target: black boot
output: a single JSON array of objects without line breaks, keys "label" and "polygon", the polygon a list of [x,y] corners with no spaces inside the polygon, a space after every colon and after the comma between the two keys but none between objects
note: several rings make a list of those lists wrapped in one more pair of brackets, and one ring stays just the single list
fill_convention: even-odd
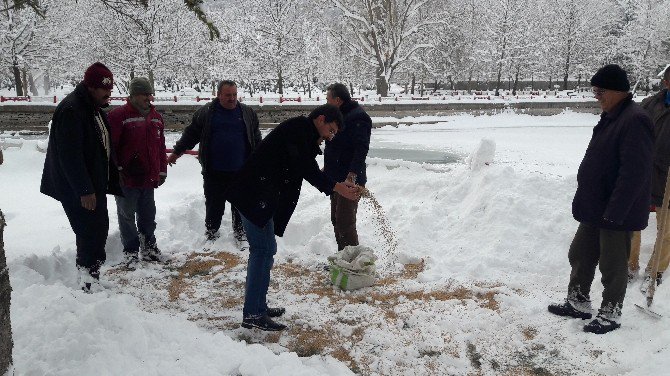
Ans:
[{"label": "black boot", "polygon": [[615,321],[611,320],[600,314],[597,314],[596,318],[583,327],[583,331],[592,333],[597,334],[604,334],[619,328],[621,325]]},{"label": "black boot", "polygon": [[248,329],[257,328],[264,331],[280,331],[286,329],[285,325],[275,322],[266,315],[255,318],[244,318],[241,326]]},{"label": "black boot", "polygon": [[556,303],[548,305],[548,311],[553,314],[561,316],[565,316],[574,318],[585,319],[590,319],[593,315],[589,312],[580,311],[576,308],[567,300],[563,303]]},{"label": "black boot", "polygon": [[268,317],[279,317],[283,316],[286,310],[282,307],[278,307],[274,308],[268,308],[266,313]]}]

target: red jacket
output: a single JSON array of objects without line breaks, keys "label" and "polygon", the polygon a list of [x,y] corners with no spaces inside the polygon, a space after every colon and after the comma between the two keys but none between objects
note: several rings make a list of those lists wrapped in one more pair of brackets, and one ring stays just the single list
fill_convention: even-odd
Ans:
[{"label": "red jacket", "polygon": [[153,105],[147,117],[143,116],[128,101],[124,106],[119,107],[109,112],[108,117],[111,129],[112,146],[117,160],[122,181],[122,186],[133,188],[154,188],[158,187],[161,175],[167,176],[166,150],[163,119]]}]

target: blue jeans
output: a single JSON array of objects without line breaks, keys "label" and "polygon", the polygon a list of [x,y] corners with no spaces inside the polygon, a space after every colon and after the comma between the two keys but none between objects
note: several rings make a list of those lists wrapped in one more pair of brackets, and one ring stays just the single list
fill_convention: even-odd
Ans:
[{"label": "blue jeans", "polygon": [[246,232],[247,238],[249,245],[249,257],[248,261],[243,314],[243,318],[256,318],[265,315],[267,310],[267,302],[266,298],[270,280],[270,272],[272,268],[277,248],[274,230],[274,225],[272,219],[262,228],[251,222],[242,215],[241,217],[243,226]]},{"label": "blue jeans", "polygon": [[[146,244],[155,244],[156,240],[155,237],[156,221],[155,223],[156,210],[153,188],[131,188],[122,186],[124,197],[115,196],[117,208],[119,227],[122,242],[125,252],[139,252],[140,244],[139,234],[144,235]],[[137,224],[134,220],[137,215]]]}]

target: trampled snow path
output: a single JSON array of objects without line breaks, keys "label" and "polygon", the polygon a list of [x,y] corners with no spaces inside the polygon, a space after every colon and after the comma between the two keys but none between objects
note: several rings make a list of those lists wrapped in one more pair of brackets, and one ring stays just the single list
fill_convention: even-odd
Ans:
[{"label": "trampled snow path", "polygon": [[[376,159],[369,160],[369,187],[385,209],[399,239],[399,260],[409,264],[424,259],[424,267],[413,267],[378,286],[349,294],[332,290],[320,266],[335,249],[326,198],[307,184],[285,238],[280,239],[275,278],[270,294],[271,301],[288,307],[285,321],[293,328],[284,334],[265,335],[233,327],[239,319],[244,265],[232,266],[240,255],[227,233],[214,245],[212,254],[201,253],[204,205],[196,160],[183,157],[171,171],[167,184],[157,191],[159,244],[173,260],[168,267],[149,266],[133,272],[115,270],[112,265],[120,259],[113,200],[110,200],[111,230],[108,245],[109,262],[103,280],[110,286],[107,293],[85,295],[75,290],[73,240],[61,208],[37,193],[43,155],[35,150],[33,141],[5,151],[6,164],[0,167],[0,204],[9,221],[5,236],[14,291],[12,316],[16,343],[16,366],[20,374],[272,374],[347,374],[346,365],[365,374],[603,374],[664,374],[670,365],[668,319],[654,321],[633,308],[632,303],[643,301],[636,285],[628,288],[622,328],[603,337],[581,333],[582,321],[557,318],[545,312],[548,302],[563,299],[569,271],[566,252],[577,224],[570,215],[570,202],[576,186],[574,176],[597,116],[567,113],[549,118],[513,115],[445,117],[445,123],[375,130],[372,145],[449,151],[465,156],[485,137],[496,141],[495,164],[471,172],[465,164],[431,165]],[[361,243],[376,249],[384,248],[363,203],[359,218]],[[656,310],[670,317],[670,293],[661,285],[656,298]],[[650,229],[643,233],[642,262],[649,257],[655,234]],[[597,275],[592,294],[597,305],[602,290]],[[328,354],[301,359],[287,349],[303,355]],[[64,250],[51,255],[54,245]],[[265,345],[244,345],[241,340]],[[223,226],[231,227],[227,214]]]}]

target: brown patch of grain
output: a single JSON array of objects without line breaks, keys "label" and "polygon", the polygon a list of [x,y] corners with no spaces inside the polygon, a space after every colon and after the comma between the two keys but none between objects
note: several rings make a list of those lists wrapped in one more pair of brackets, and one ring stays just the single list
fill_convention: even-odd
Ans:
[{"label": "brown patch of grain", "polygon": [[532,340],[536,337],[538,332],[537,329],[530,327],[526,327],[522,329],[522,333],[525,339],[528,340]]},{"label": "brown patch of grain", "polygon": [[421,259],[419,263],[413,264],[405,264],[402,276],[405,279],[416,279],[419,273],[423,272],[425,269],[425,260]]}]

